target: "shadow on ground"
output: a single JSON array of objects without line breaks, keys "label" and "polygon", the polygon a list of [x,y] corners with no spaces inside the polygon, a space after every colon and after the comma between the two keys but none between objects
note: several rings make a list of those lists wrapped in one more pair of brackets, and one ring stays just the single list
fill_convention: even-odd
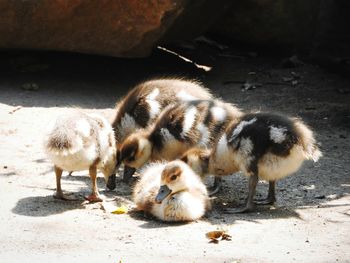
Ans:
[{"label": "shadow on ground", "polygon": [[28,216],[33,217],[44,217],[52,215],[60,214],[70,210],[79,209],[85,209],[82,205],[82,200],[76,201],[66,201],[58,200],[54,199],[53,195],[49,195],[47,196],[36,196],[23,198],[18,201],[16,205],[12,210],[13,213],[20,215]]},{"label": "shadow on ground", "polygon": [[[143,80],[158,76],[199,77],[202,72],[190,63],[186,63],[182,60],[171,54],[166,53],[160,50],[155,50],[150,58],[138,59],[121,59],[108,57],[55,52],[4,52],[0,53],[2,77],[0,81],[0,86],[9,95],[0,97],[0,102],[11,106],[36,107],[68,107],[75,106],[85,108],[113,108],[117,100],[123,95],[134,85]],[[39,87],[35,90],[23,89],[23,84],[34,83]]]}]

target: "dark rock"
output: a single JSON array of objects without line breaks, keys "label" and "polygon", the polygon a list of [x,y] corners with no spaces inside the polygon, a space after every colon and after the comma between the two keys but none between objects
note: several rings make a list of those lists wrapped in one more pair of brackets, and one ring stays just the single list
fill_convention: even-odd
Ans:
[{"label": "dark rock", "polygon": [[144,56],[149,54],[156,41],[162,36],[164,32],[181,13],[187,0],[143,1],[115,1],[111,0],[103,1],[68,1],[50,0],[28,1],[8,1],[0,1],[1,16],[0,21],[0,48],[15,48],[74,51],[84,53],[91,53],[116,56]]},{"label": "dark rock", "polygon": [[263,1],[257,0],[247,0],[245,1],[234,1],[232,7],[212,29],[213,33],[218,33],[225,36],[242,43],[246,43],[255,45],[276,46],[292,45],[293,46],[311,46],[314,29],[318,18],[319,0],[309,0],[311,1],[297,0],[292,1],[286,0],[267,0]]},{"label": "dark rock", "polygon": [[50,50],[67,51],[115,56],[120,57],[141,57],[149,55],[153,48],[160,43],[168,42],[175,39],[193,38],[205,32],[226,7],[230,1],[226,0],[219,4],[213,0],[200,0],[196,1],[182,0],[159,0],[139,1],[129,0],[119,1],[111,0],[101,1],[97,0],[87,1],[80,0],[72,1],[51,0],[19,1],[4,0],[0,2],[1,15],[0,20],[0,48]]}]

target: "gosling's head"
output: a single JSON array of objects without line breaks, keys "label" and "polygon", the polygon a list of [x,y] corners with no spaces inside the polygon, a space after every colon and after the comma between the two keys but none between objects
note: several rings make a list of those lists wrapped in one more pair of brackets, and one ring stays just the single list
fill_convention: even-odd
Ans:
[{"label": "gosling's head", "polygon": [[192,168],[194,172],[195,172],[199,175],[202,176],[208,173],[210,150],[206,149],[197,148],[193,148],[185,152],[181,158],[181,160],[187,164],[188,166]]},{"label": "gosling's head", "polygon": [[161,174],[161,178],[160,187],[157,195],[155,201],[160,204],[166,197],[173,193],[176,193],[180,191],[188,190],[191,185],[198,182],[198,176],[196,176],[189,166],[180,160],[176,160],[168,163],[164,168]]},{"label": "gosling's head", "polygon": [[136,169],[141,167],[150,159],[152,151],[152,145],[145,134],[142,132],[137,132],[133,134],[126,138],[126,139],[122,144],[119,152],[118,153],[118,163],[124,162],[125,165]]}]

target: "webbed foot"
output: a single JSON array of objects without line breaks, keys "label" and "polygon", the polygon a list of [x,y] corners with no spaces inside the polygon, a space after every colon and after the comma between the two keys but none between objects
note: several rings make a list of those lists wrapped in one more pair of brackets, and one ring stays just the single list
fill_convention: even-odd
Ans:
[{"label": "webbed foot", "polygon": [[75,195],[71,193],[65,194],[62,192],[57,192],[52,196],[56,199],[59,199],[67,201],[76,201],[80,199],[75,196]]},{"label": "webbed foot", "polygon": [[84,196],[85,199],[91,203],[96,202],[101,202],[103,201],[102,197],[98,194],[95,194],[93,193],[88,196]]}]

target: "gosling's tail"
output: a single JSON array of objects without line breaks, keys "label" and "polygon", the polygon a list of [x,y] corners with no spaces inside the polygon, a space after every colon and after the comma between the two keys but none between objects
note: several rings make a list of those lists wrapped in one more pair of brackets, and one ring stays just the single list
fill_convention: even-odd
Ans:
[{"label": "gosling's tail", "polygon": [[49,131],[46,136],[44,140],[44,147],[47,153],[57,155],[65,156],[76,153],[83,149],[84,145],[83,138],[77,129],[80,127],[70,126],[58,119],[55,124]]},{"label": "gosling's tail", "polygon": [[306,159],[315,161],[316,163],[323,155],[320,149],[311,129],[301,121],[300,120],[296,120],[295,124],[298,132],[299,134],[301,144],[303,148]]}]

